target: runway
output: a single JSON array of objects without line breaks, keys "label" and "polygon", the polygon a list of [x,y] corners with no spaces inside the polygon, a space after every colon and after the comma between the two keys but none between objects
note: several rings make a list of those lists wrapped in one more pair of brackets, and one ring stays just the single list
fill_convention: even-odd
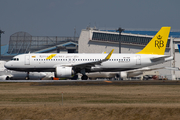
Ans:
[{"label": "runway", "polygon": [[180,85],[180,81],[164,80],[150,80],[144,81],[138,80],[124,81],[120,80],[122,81],[117,81],[113,80],[115,81],[101,80],[0,80],[1,84],[2,82],[13,83],[11,82],[16,83],[34,83],[34,85],[56,85],[54,86],[59,85]]}]

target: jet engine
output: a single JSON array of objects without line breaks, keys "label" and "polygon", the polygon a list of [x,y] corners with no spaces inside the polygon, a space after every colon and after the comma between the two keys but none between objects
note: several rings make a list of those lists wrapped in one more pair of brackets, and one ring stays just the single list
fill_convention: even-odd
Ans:
[{"label": "jet engine", "polygon": [[72,76],[74,72],[73,73],[72,67],[56,67],[55,77],[58,78],[67,77],[71,77]]},{"label": "jet engine", "polygon": [[129,72],[127,76],[128,78],[137,76],[143,74],[143,71],[137,71],[135,72]]},{"label": "jet engine", "polygon": [[143,74],[143,73],[144,72],[140,71],[133,72],[135,71],[131,72],[121,72],[121,77],[124,78],[128,78],[136,76]]},{"label": "jet engine", "polygon": [[3,75],[4,76],[0,76],[0,80],[9,80],[11,78],[9,76]]},{"label": "jet engine", "polygon": [[128,75],[127,72],[121,72],[121,78],[127,78]]}]

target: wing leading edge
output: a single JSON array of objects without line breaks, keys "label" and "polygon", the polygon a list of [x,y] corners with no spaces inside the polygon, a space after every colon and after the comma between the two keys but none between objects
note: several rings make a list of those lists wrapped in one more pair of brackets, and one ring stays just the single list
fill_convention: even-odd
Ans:
[{"label": "wing leading edge", "polygon": [[77,69],[77,68],[82,69],[90,69],[90,68],[95,66],[96,65],[101,65],[101,63],[102,63],[109,60],[114,50],[113,48],[110,53],[103,59],[98,61],[89,62],[77,64],[69,65],[63,65],[61,66],[69,67],[73,67]]}]

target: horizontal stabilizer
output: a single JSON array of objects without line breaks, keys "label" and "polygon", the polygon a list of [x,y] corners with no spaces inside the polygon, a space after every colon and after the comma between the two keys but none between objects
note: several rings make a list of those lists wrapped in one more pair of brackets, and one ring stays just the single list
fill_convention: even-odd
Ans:
[{"label": "horizontal stabilizer", "polygon": [[168,57],[173,58],[169,56],[163,56],[161,57],[154,57],[149,59],[153,62],[164,61],[166,61],[166,58],[170,58]]}]

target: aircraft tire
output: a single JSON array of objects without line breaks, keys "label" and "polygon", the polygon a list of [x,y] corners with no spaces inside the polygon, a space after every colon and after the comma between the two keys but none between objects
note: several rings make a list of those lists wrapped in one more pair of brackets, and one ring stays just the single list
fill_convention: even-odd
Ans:
[{"label": "aircraft tire", "polygon": [[74,75],[72,78],[72,80],[77,80],[78,79],[78,75]]},{"label": "aircraft tire", "polygon": [[6,80],[10,80],[10,77],[8,76],[7,75]]},{"label": "aircraft tire", "polygon": [[88,78],[88,76],[86,75],[84,75],[80,78],[83,80],[87,80]]}]

